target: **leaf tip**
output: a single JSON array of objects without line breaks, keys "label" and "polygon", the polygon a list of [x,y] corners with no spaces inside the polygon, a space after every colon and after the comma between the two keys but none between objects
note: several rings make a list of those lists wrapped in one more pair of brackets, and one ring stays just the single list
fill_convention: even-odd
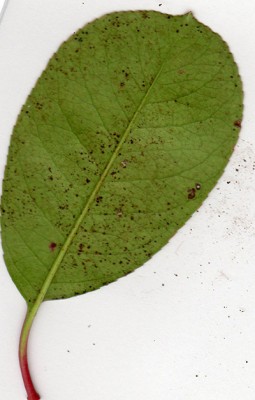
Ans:
[{"label": "leaf tip", "polygon": [[184,15],[187,19],[188,21],[192,19],[196,19],[192,11],[187,11]]}]

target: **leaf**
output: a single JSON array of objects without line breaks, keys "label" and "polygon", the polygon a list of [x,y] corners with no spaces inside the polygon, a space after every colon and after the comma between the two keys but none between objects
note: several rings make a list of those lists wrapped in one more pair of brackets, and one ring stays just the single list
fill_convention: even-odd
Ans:
[{"label": "leaf", "polygon": [[196,20],[191,13],[175,17],[151,11],[112,13],[85,26],[64,43],[52,57],[22,109],[13,132],[4,179],[2,202],[2,240],[6,265],[13,280],[28,304],[27,331],[23,336],[23,354],[25,339],[38,308],[43,300],[66,298],[96,289],[125,275],[142,265],[168,241],[202,203],[221,175],[236,143],[242,117],[242,89],[237,67],[227,46],[218,35]]}]

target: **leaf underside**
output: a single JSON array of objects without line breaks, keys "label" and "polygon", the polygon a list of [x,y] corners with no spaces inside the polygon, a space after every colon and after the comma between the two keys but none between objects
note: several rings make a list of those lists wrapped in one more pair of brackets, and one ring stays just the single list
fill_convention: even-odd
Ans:
[{"label": "leaf underside", "polygon": [[12,279],[28,303],[33,303],[53,266],[58,266],[44,299],[66,298],[96,289],[125,275],[142,265],[168,241],[202,203],[221,175],[237,140],[242,114],[242,89],[237,67],[227,46],[220,37],[189,14],[175,17],[151,11],[112,13],[89,24],[70,37],[52,57],[22,109],[13,132],[3,186],[2,205],[2,239],[5,261]]}]

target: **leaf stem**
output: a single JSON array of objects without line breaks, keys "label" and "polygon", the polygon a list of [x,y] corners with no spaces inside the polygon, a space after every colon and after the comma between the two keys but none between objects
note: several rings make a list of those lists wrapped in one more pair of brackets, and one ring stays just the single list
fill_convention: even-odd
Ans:
[{"label": "leaf stem", "polygon": [[27,349],[29,335],[32,324],[37,311],[33,307],[29,308],[28,308],[21,333],[20,337],[19,348],[19,360],[21,372],[25,388],[27,392],[27,400],[40,400],[40,397],[36,391],[33,384],[30,373],[28,364]]}]

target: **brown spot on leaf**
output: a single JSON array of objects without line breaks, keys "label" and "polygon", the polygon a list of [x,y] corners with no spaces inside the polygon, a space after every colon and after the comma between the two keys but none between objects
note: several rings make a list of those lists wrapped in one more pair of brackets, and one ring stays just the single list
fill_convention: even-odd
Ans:
[{"label": "brown spot on leaf", "polygon": [[234,126],[240,128],[241,128],[241,120],[238,120],[234,121]]},{"label": "brown spot on leaf", "polygon": [[143,11],[142,14],[142,18],[147,19],[151,18],[150,17],[146,11]]},{"label": "brown spot on leaf", "polygon": [[126,168],[128,164],[128,160],[124,160],[121,162],[121,166],[124,168]]},{"label": "brown spot on leaf", "polygon": [[43,104],[38,102],[37,102],[35,106],[38,110],[41,110],[43,108]]},{"label": "brown spot on leaf", "polygon": [[123,214],[122,209],[121,210],[120,208],[116,210],[116,214],[118,217],[122,217]]},{"label": "brown spot on leaf", "polygon": [[79,245],[78,254],[79,255],[83,252],[84,246],[81,242]]},{"label": "brown spot on leaf", "polygon": [[188,199],[194,199],[196,194],[196,189],[195,188],[191,188],[189,189],[188,190]]}]

